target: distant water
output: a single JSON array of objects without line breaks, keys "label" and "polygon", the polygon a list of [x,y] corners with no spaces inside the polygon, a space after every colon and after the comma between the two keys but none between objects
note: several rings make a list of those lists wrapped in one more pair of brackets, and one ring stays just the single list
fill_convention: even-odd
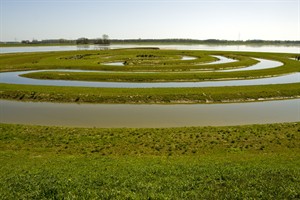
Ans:
[{"label": "distant water", "polygon": [[293,53],[300,53],[300,46],[284,46],[266,45],[262,46],[254,45],[113,45],[107,46],[93,45],[89,45],[79,46],[73,45],[75,46],[52,46],[30,47],[0,47],[0,54],[6,53],[29,52],[37,52],[60,51],[84,50],[99,50],[114,49],[133,48],[138,47],[136,48],[147,47],[157,47],[161,49],[165,49],[188,50],[204,50],[237,51],[260,52],[270,52]]}]

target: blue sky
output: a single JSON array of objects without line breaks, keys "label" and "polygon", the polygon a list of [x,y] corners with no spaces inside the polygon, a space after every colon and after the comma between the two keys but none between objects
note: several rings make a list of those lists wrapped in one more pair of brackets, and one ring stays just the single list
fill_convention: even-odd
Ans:
[{"label": "blue sky", "polygon": [[107,34],[114,39],[161,38],[224,39],[235,40],[240,39],[244,40],[251,39],[280,40],[300,40],[300,0],[186,0],[75,0],[1,0],[1,41],[6,41],[56,38],[75,39],[80,37],[95,38]]}]

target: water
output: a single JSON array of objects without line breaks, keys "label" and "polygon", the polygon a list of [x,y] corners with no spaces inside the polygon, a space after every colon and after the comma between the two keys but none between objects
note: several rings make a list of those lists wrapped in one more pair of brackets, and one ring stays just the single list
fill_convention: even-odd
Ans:
[{"label": "water", "polygon": [[300,98],[293,100],[289,100],[247,103],[221,104],[203,104],[181,105],[139,105],[117,104],[71,104],[20,102],[14,101],[0,100],[1,109],[0,110],[0,123],[14,123],[42,125],[72,126],[79,127],[134,127],[138,128],[145,127],[172,127],[195,126],[214,126],[252,124],[260,124],[286,122],[294,122],[300,120]]},{"label": "water", "polygon": [[125,66],[124,63],[125,62],[112,62],[110,63],[102,63],[103,65],[114,66]]},{"label": "water", "polygon": [[183,60],[194,60],[198,58],[196,57],[188,56],[184,56],[180,59]]},{"label": "water", "polygon": [[239,60],[236,60],[222,56],[219,56],[215,55],[212,57],[215,57],[219,60],[212,62],[199,64],[202,65],[207,65],[218,64],[222,64],[236,62]]},{"label": "water", "polygon": [[293,73],[275,77],[254,79],[244,80],[233,80],[215,81],[193,82],[177,82],[143,83],[121,82],[100,82],[80,81],[58,80],[44,80],[32,79],[18,76],[21,74],[32,72],[39,72],[37,71],[25,71],[21,72],[10,72],[0,73],[0,83],[18,84],[33,85],[61,86],[86,87],[91,87],[114,88],[173,88],[177,87],[181,88],[204,87],[210,87],[233,86],[239,86],[260,85],[279,84],[296,83],[300,83],[300,73]]},{"label": "water", "polygon": [[188,50],[209,50],[232,51],[236,51],[259,52],[271,52],[294,53],[300,53],[300,46],[275,46],[269,45],[265,46],[251,45],[112,45],[108,46],[92,45],[88,45],[84,46],[53,46],[31,47],[0,47],[0,52],[3,53],[31,52],[59,51],[85,50],[98,50],[115,49],[130,48],[153,47],[157,47],[161,49],[167,49]]},{"label": "water", "polygon": [[[91,45],[87,45],[77,46],[73,45],[71,46],[37,46],[29,47],[31,46],[23,47],[0,47],[0,52],[3,53],[11,53],[30,52],[40,52],[59,51],[65,51],[84,50],[105,50],[112,49],[115,47],[105,46]],[[122,48],[126,48],[125,46]]]},{"label": "water", "polygon": [[236,69],[220,70],[216,70],[219,72],[228,72],[241,71],[258,70],[274,68],[279,67],[283,65],[284,64],[278,61],[275,61],[263,59],[256,58],[254,58],[260,62],[256,64],[248,67],[240,68]]}]

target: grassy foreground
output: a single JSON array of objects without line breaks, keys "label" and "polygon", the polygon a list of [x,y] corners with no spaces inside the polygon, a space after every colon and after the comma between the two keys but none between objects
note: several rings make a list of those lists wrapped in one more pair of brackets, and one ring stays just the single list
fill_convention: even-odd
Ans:
[{"label": "grassy foreground", "polygon": [[157,129],[120,129],[72,128],[0,124],[0,199],[7,199],[300,199],[300,123],[285,123],[283,124],[261,125],[226,127],[200,127]]},{"label": "grassy foreground", "polygon": [[300,96],[300,83],[295,83],[293,84],[263,85],[264,86],[246,86],[224,87],[198,88],[149,88],[145,89],[141,88],[98,88],[76,87],[39,86],[25,85],[20,85],[0,84],[0,99],[6,99],[28,101],[57,102],[107,103],[215,103],[236,102],[259,101],[263,100],[299,98]]}]

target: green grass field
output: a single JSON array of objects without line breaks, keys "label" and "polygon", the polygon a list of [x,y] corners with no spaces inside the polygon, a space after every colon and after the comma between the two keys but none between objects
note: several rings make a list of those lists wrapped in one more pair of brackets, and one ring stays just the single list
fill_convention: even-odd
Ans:
[{"label": "green grass field", "polygon": [[228,127],[200,127],[157,129],[117,129],[71,128],[1,124],[0,157],[1,162],[0,171],[0,199],[7,199],[153,199],[281,199],[300,199],[300,151],[300,123],[286,123],[284,124],[259,125]]},{"label": "green grass field", "polygon": [[[300,199],[300,122],[290,123],[238,126],[216,127],[148,128],[83,128],[4,124],[0,124],[0,199],[214,199]],[[29,74],[36,78],[114,81],[165,81],[178,80],[183,81],[231,78],[249,78],[278,75],[299,72],[299,62],[291,60],[296,54],[206,51],[181,51],[149,49],[123,49],[125,50],[27,53],[0,54],[0,72],[41,69],[74,69],[116,71],[106,75],[96,76],[92,74],[70,73],[68,78],[57,73],[47,73]],[[0,83],[0,98],[4,99],[24,101],[106,103],[215,103],[238,102],[299,98],[300,94],[300,83],[256,86],[245,86],[205,88],[135,88],[131,89],[45,86],[6,84]],[[215,69],[248,66],[257,62],[252,57],[281,61],[284,65],[277,68],[245,72],[219,73],[204,73],[191,71],[201,68]],[[236,63],[217,65],[194,65],[216,60],[211,55],[220,55],[237,59]],[[127,61],[124,67],[103,65],[104,62],[114,62],[116,61]],[[197,60],[181,61],[181,56],[195,56]],[[139,71],[157,72],[152,74],[134,73]]]}]

